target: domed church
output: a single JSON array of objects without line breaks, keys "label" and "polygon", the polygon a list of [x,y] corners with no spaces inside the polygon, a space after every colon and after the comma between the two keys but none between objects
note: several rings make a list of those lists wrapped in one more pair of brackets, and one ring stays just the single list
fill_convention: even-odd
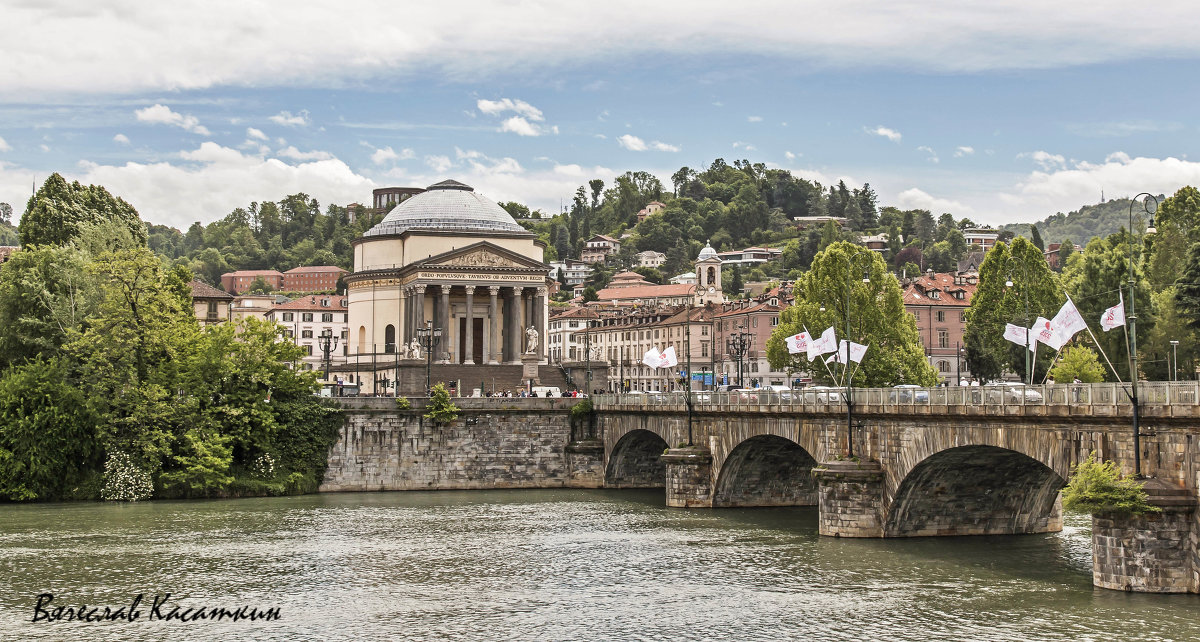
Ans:
[{"label": "domed church", "polygon": [[[544,261],[545,246],[495,202],[475,192],[471,186],[447,179],[402,202],[353,244],[353,272],[345,277],[348,289],[347,371],[357,372],[362,393],[381,392],[380,383],[402,394],[423,393],[427,353],[419,349],[418,328],[440,329],[440,340],[432,353],[433,364],[441,364],[433,380],[460,381],[467,392],[487,377],[502,376],[508,388],[529,381],[530,367],[546,363],[547,292],[549,267]],[[445,366],[491,366],[495,368],[449,368]]]}]

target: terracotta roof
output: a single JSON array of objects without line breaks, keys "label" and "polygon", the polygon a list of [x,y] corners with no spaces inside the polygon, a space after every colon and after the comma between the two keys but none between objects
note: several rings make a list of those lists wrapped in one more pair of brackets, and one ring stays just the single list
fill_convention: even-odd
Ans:
[{"label": "terracotta roof", "polygon": [[198,280],[194,280],[190,282],[191,290],[191,295],[193,299],[209,299],[234,300],[234,296]]},{"label": "terracotta roof", "polygon": [[[968,307],[978,284],[955,283],[955,275],[948,273],[927,274],[913,279],[905,288],[903,294],[903,302],[907,305],[926,305],[956,307]],[[964,293],[963,299],[957,298],[952,294],[960,291]],[[929,295],[934,292],[939,293],[935,299]]]},{"label": "terracotta roof", "polygon": [[615,288],[605,288],[597,292],[598,300],[615,299],[619,300],[685,296],[694,292],[696,286],[689,284],[673,284],[669,285],[643,285]]},{"label": "terracotta roof", "polygon": [[282,276],[282,273],[275,270],[239,270],[223,274],[222,276],[258,276],[262,275],[264,276],[269,275]]},{"label": "terracotta roof", "polygon": [[[276,305],[272,310],[338,311],[347,311],[346,300],[345,296],[326,296],[308,296],[302,297],[284,304]],[[327,298],[331,304],[327,306],[322,306],[321,301]]]},{"label": "terracotta roof", "polygon": [[774,306],[770,305],[769,302],[759,302],[746,307],[736,307],[728,311],[717,312],[714,316],[714,318],[730,317],[748,314],[758,312],[777,312],[783,310],[783,306],[776,305]]},{"label": "terracotta roof", "polygon": [[304,266],[294,268],[285,272],[285,274],[311,273],[316,272],[323,272],[336,271],[344,273],[348,273],[348,271],[342,268],[335,266]]},{"label": "terracotta roof", "polygon": [[588,308],[579,306],[573,306],[565,310],[551,315],[550,319],[579,318],[590,318],[594,319],[599,317],[597,312]]}]

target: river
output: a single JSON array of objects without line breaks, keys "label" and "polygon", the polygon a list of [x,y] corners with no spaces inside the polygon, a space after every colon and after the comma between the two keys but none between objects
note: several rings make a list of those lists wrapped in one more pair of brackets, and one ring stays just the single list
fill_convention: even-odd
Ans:
[{"label": "river", "polygon": [[[815,508],[689,510],[664,508],[662,491],[545,490],[334,494],[216,501],[0,505],[0,640],[312,639],[615,640],[778,640],[811,637],[852,640],[1200,640],[1200,598],[1107,592],[1090,586],[1089,519],[1071,515],[1062,534],[886,540],[850,540],[818,537]],[[50,605],[127,606],[138,592],[146,595],[137,622],[31,622],[38,593],[55,595]],[[280,609],[278,621],[150,621],[150,599],[169,592],[168,606]]]}]

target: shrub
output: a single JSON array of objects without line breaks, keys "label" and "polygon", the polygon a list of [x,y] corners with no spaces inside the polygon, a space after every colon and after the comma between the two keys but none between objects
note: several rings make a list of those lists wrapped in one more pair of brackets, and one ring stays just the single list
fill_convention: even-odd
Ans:
[{"label": "shrub", "polygon": [[584,400],[574,405],[571,409],[571,415],[573,419],[580,419],[585,418],[593,412],[593,404],[591,399],[584,399]]},{"label": "shrub", "polygon": [[1063,506],[1070,510],[1092,513],[1112,513],[1122,515],[1137,515],[1155,512],[1160,512],[1160,508],[1149,504],[1142,483],[1132,478],[1121,475],[1114,462],[1108,461],[1101,462],[1096,460],[1095,453],[1090,453],[1087,459],[1073,466],[1069,482],[1063,491]]},{"label": "shrub", "polygon": [[264,453],[254,460],[251,465],[251,469],[254,476],[260,479],[269,479],[273,477],[275,472],[275,462],[273,457],[268,453]]},{"label": "shrub", "polygon": [[153,492],[153,486],[150,475],[136,465],[127,453],[118,451],[110,453],[105,463],[104,484],[100,492],[101,499],[112,501],[136,501],[150,497]]},{"label": "shrub", "polygon": [[438,423],[448,423],[454,421],[459,415],[461,409],[454,404],[451,400],[448,392],[443,383],[439,382],[432,387],[429,400],[428,411],[424,416]]},{"label": "shrub", "polygon": [[397,396],[395,400],[397,410],[407,410],[411,409],[411,403],[407,397],[401,396]]}]

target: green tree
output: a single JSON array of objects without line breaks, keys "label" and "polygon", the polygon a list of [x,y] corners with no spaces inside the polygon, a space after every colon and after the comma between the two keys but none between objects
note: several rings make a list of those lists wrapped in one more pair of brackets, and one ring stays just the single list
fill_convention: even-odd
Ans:
[{"label": "green tree", "polygon": [[12,214],[13,210],[11,205],[5,202],[0,202],[0,224],[7,225],[11,225],[12,219]]},{"label": "green tree", "polygon": [[582,298],[583,302],[587,303],[588,302],[597,301],[598,297],[596,288],[590,285],[583,290],[582,294]]},{"label": "green tree", "polygon": [[[1106,309],[1117,304],[1122,293],[1128,309],[1131,304],[1128,286],[1129,266],[1127,237],[1123,234],[1115,234],[1107,239],[1096,238],[1091,240],[1081,253],[1077,253],[1062,272],[1063,286],[1071,295],[1083,318],[1094,325]],[[1108,356],[1116,370],[1116,376],[1125,381],[1129,381],[1129,373],[1125,333],[1120,331],[1096,332],[1096,338],[1102,351]],[[1135,260],[1134,273],[1136,288],[1135,310],[1141,311],[1139,329],[1143,334],[1153,325],[1154,316],[1144,313],[1150,310],[1151,298],[1139,264]],[[1106,379],[1114,380],[1110,373]]]},{"label": "green tree", "polygon": [[1031,243],[1039,250],[1045,252],[1045,244],[1039,231],[1036,225],[1030,225]]},{"label": "green tree", "polygon": [[83,330],[85,321],[97,305],[96,278],[88,271],[89,259],[87,254],[71,246],[40,246],[14,252],[0,271],[0,365],[12,365],[40,355],[49,357],[57,353],[61,345]]},{"label": "green tree", "polygon": [[[773,332],[766,347],[772,368],[794,371],[809,371],[816,381],[831,382],[824,365],[808,363],[805,354],[789,355],[784,339],[806,329],[816,336],[830,326],[836,327],[837,337],[868,345],[868,350],[854,378],[854,385],[866,387],[889,386],[904,383],[933,386],[939,377],[925,357],[913,317],[904,310],[900,284],[878,254],[848,242],[838,242],[818,254],[810,270],[801,276],[794,287],[795,304],[782,312],[779,324]],[[851,327],[847,338],[846,311],[848,289]],[[867,266],[869,283],[862,283],[862,266]],[[847,269],[852,265],[859,269]]]},{"label": "green tree", "polygon": [[1056,383],[1069,383],[1077,379],[1084,383],[1097,383],[1105,380],[1105,369],[1100,363],[1097,353],[1090,348],[1080,345],[1066,347],[1057,363],[1050,369],[1050,376]]},{"label": "green tree", "polygon": [[[1008,341],[1003,337],[1006,324],[1011,322],[1029,328],[1038,315],[1053,318],[1065,299],[1060,292],[1057,280],[1047,265],[1041,252],[1023,237],[1013,238],[1011,248],[1005,243],[998,244],[988,252],[980,269],[980,282],[965,315],[966,326],[964,336],[967,363],[971,372],[982,381],[998,380],[1006,370],[1025,376],[1026,348]],[[1040,350],[1035,365],[1035,381],[1045,374],[1051,360],[1047,350]]]},{"label": "green tree", "polygon": [[252,294],[265,295],[274,291],[273,287],[265,281],[265,280],[261,275],[256,277],[254,281],[250,284],[249,293]]},{"label": "green tree", "polygon": [[89,411],[82,390],[70,383],[68,365],[59,357],[47,360],[37,357],[0,375],[0,496],[10,500],[65,499],[98,465],[99,446],[96,439],[94,418]]},{"label": "green tree", "polygon": [[68,183],[59,173],[53,173],[46,180],[41,188],[30,198],[18,229],[23,247],[35,245],[62,245],[70,242],[80,235],[85,226],[98,224],[108,221],[117,221],[126,227],[139,244],[146,244],[146,232],[136,210],[125,201],[112,195],[103,187],[94,185],[84,186],[77,182]]}]

